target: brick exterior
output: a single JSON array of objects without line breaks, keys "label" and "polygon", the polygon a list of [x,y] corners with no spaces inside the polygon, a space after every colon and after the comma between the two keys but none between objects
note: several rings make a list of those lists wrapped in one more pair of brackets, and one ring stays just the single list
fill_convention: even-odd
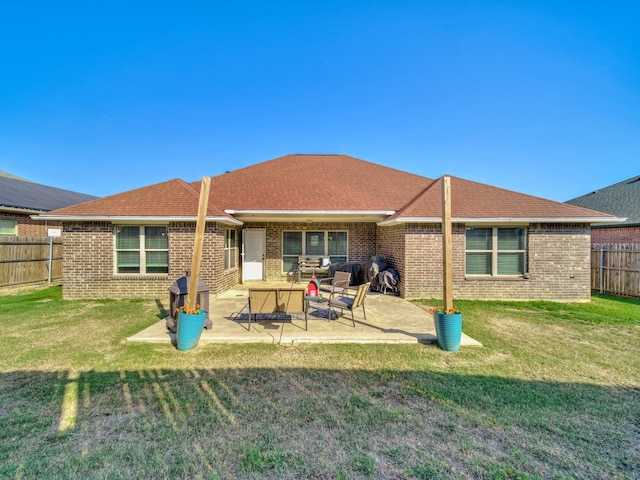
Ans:
[{"label": "brick exterior", "polygon": [[640,244],[640,226],[629,226],[625,227],[608,227],[592,228],[591,233],[591,242],[594,244],[612,243],[633,244]]},{"label": "brick exterior", "polygon": [[17,221],[18,230],[17,233],[18,236],[40,236],[44,237],[48,236],[48,228],[62,228],[61,222],[54,222],[50,221],[46,222],[39,220],[34,220],[29,216],[31,215],[6,212],[0,212],[0,219]]},{"label": "brick exterior", "polygon": [[[465,226],[455,223],[452,230],[453,254],[453,285],[455,298],[522,300],[588,301],[590,297],[590,229],[588,225],[548,224],[533,224],[528,229],[528,275],[524,278],[482,278],[465,276]],[[263,228],[266,232],[265,278],[270,281],[288,280],[282,269],[282,235],[284,230],[348,230],[348,260],[365,264],[374,255],[383,255],[400,276],[399,291],[404,298],[440,298],[442,294],[442,246],[440,224],[404,224],[382,227],[366,223],[255,223],[246,223],[242,228]],[[63,296],[68,299],[93,298],[121,298],[142,297],[168,299],[168,287],[190,267],[195,223],[172,223],[168,225],[170,259],[168,275],[115,275],[114,270],[114,226],[107,222],[77,223],[65,223],[63,235],[64,252],[63,273],[64,279]],[[224,224],[208,223],[205,232],[200,278],[209,286],[212,297],[233,287],[240,281],[240,267],[224,272]],[[236,238],[241,246],[241,230],[237,229]],[[239,254],[235,262],[240,266]]]},{"label": "brick exterior", "polygon": [[[396,226],[384,227],[377,227],[377,232],[376,255],[384,256],[387,261],[389,267],[395,269],[398,274],[400,280],[398,285],[398,289],[401,296],[406,296],[406,286],[414,281],[411,276],[412,270],[407,270],[405,232],[405,224],[394,225]],[[408,280],[405,275],[409,275]]]},{"label": "brick exterior", "polygon": [[[590,229],[588,225],[535,224],[528,228],[528,277],[498,278],[465,277],[465,226],[455,224],[452,229],[453,262],[452,269],[454,297],[470,299],[581,301],[590,301]],[[379,227],[378,232],[378,252],[387,257],[400,276],[399,290],[404,298],[442,298],[442,242],[440,224],[407,224],[390,227]]]},{"label": "brick exterior", "polygon": [[[151,298],[168,299],[168,288],[191,267],[191,256],[195,227],[195,223],[172,223],[168,225],[170,259],[169,260],[169,274],[140,275],[130,274],[115,274],[114,226],[106,222],[65,223],[63,238],[64,249],[63,272],[64,281],[63,292],[64,299],[101,298]],[[238,267],[225,272],[223,254],[225,226],[217,223],[211,223],[206,226],[203,245],[203,253],[200,268],[200,277],[210,290],[210,295],[216,295],[238,284]],[[238,257],[235,264],[239,264]]]},{"label": "brick exterior", "polygon": [[360,262],[363,266],[375,253],[376,243],[376,224],[358,223],[315,223],[311,224],[294,222],[288,223],[256,223],[246,223],[243,228],[262,228],[266,230],[266,240],[265,279],[271,281],[290,280],[292,279],[282,272],[282,240],[284,231],[348,231],[348,262]]}]

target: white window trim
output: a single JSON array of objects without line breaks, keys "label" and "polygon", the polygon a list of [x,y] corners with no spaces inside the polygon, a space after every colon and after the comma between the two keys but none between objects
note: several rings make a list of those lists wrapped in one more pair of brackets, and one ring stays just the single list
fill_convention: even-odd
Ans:
[{"label": "white window trim", "polygon": [[[225,229],[223,248],[224,259],[223,260],[224,271],[226,272],[231,271],[238,268],[238,234],[236,229]],[[235,247],[227,247],[227,242],[230,232],[234,232],[234,239]],[[227,255],[230,253],[233,257],[233,261],[234,265],[228,268],[226,267]]]},{"label": "white window trim", "polygon": [[[474,228],[492,228],[492,248],[489,250],[468,250],[465,243],[465,277],[497,277],[501,278],[516,277],[526,277],[528,274],[528,229],[523,226],[494,226],[490,227],[486,226],[473,226],[469,225],[465,228],[475,229]],[[498,250],[498,229],[512,229],[514,228],[522,228],[524,231],[524,242],[525,248],[516,250]],[[524,253],[524,273],[508,275],[498,273],[498,257],[499,253]],[[491,274],[466,274],[466,255],[469,253],[491,253]],[[466,233],[465,235],[465,241],[466,243]]]},{"label": "white window trim", "polygon": [[[163,249],[145,249],[145,227],[156,227],[161,226],[165,227],[168,235],[168,228],[164,225],[114,225],[113,245],[114,249],[114,262],[113,267],[115,276],[149,276],[168,275],[168,273],[158,273],[154,272],[150,273],[146,273],[146,257],[145,253],[149,251],[163,251],[169,252],[169,248]],[[138,227],[139,229],[139,248],[135,249],[117,249],[117,236],[118,228],[121,228],[125,226]],[[118,272],[118,251],[135,251],[139,253],[140,265],[140,272]]]},{"label": "white window trim", "polygon": [[306,234],[310,232],[324,232],[324,241],[323,254],[317,256],[327,257],[331,257],[328,252],[329,248],[329,239],[328,232],[346,233],[347,238],[345,255],[333,255],[336,256],[342,256],[346,257],[346,261],[348,261],[349,244],[349,231],[342,229],[328,229],[324,230],[320,229],[311,229],[307,230],[283,230],[281,239],[282,255],[282,260],[286,257],[298,257],[298,255],[288,255],[284,253],[284,237],[285,233],[302,233],[302,253],[299,255],[307,255],[306,250]]}]

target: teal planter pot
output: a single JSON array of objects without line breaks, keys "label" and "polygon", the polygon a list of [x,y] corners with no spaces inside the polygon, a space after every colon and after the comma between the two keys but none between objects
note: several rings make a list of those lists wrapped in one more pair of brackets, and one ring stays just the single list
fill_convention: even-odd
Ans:
[{"label": "teal planter pot", "polygon": [[177,327],[177,349],[183,351],[192,349],[196,347],[204,327],[208,312],[202,311],[200,313],[194,314],[189,314],[182,312],[178,312]]},{"label": "teal planter pot", "polygon": [[446,314],[442,312],[438,312],[435,316],[437,337],[440,348],[446,351],[457,352],[460,348],[462,329],[462,313]]}]

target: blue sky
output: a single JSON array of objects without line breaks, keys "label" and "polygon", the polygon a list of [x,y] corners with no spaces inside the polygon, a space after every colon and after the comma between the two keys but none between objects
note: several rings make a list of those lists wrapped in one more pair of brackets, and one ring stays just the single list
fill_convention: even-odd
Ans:
[{"label": "blue sky", "polygon": [[[119,2],[14,2],[0,0],[0,169],[41,183],[101,197],[178,177],[192,181],[292,153],[342,153],[432,178],[449,174],[562,202],[640,173],[640,1],[353,1]],[[319,172],[318,188],[340,172]]]}]

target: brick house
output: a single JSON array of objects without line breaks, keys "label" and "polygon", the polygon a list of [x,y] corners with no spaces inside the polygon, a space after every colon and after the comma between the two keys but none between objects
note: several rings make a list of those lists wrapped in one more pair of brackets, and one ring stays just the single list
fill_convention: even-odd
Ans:
[{"label": "brick house", "polygon": [[0,235],[31,236],[45,237],[54,232],[59,233],[62,228],[61,222],[47,220],[43,221],[32,218],[34,215],[91,200],[96,199],[97,197],[35,183],[25,179],[0,171]]},{"label": "brick house", "polygon": [[623,221],[605,224],[592,224],[591,239],[592,244],[605,244],[609,243],[624,244],[640,244],[640,176],[636,176],[567,201],[566,203],[607,213],[620,217]]},{"label": "brick house", "polygon": [[[330,257],[332,262],[348,261],[364,264],[374,255],[383,255],[400,276],[399,291],[404,298],[439,298],[442,294],[441,179],[431,179],[343,155],[289,155],[212,177],[200,277],[215,295],[247,281],[288,281],[299,255],[315,254]],[[539,299],[563,301],[588,301],[590,297],[590,224],[617,220],[611,215],[452,177],[453,277],[455,298],[492,299]],[[64,298],[139,297],[164,298],[171,283],[189,270],[201,181],[190,183],[176,179],[42,214],[38,218],[63,222],[64,264]]]}]

